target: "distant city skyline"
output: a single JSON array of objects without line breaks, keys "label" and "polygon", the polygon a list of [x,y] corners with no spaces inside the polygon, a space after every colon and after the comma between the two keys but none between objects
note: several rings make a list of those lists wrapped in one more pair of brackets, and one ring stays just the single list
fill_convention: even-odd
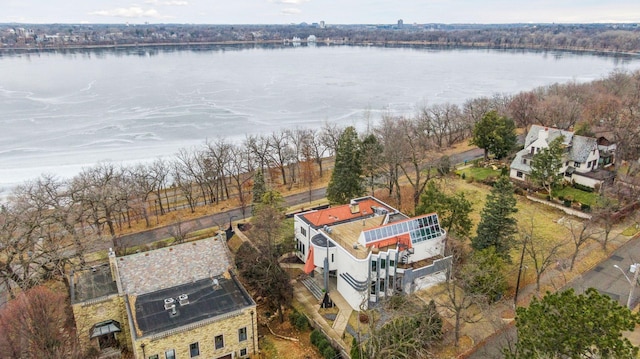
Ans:
[{"label": "distant city skyline", "polygon": [[607,1],[585,0],[544,0],[534,1],[512,0],[418,0],[194,0],[110,0],[97,1],[77,0],[2,0],[0,23],[119,23],[142,24],[147,23],[232,24],[266,24],[313,23],[324,21],[328,24],[394,24],[402,18],[404,25],[430,23],[496,23],[640,23],[640,0],[615,0]]}]

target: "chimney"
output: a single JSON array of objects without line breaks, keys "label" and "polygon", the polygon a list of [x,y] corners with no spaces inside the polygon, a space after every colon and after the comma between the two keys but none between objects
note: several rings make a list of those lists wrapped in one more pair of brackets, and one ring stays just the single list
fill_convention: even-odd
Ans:
[{"label": "chimney", "polygon": [[350,202],[350,208],[351,214],[355,214],[360,212],[358,211],[360,211],[358,202],[352,199]]},{"label": "chimney", "polygon": [[542,139],[546,140],[549,136],[549,129],[548,127],[544,127],[546,128],[540,130],[539,133],[538,139]]},{"label": "chimney", "polygon": [[109,260],[109,264],[112,277],[112,280],[115,281],[117,286],[118,292],[120,295],[122,292],[122,287],[119,275],[119,270],[118,268],[116,255],[112,248],[109,248],[108,256]]}]

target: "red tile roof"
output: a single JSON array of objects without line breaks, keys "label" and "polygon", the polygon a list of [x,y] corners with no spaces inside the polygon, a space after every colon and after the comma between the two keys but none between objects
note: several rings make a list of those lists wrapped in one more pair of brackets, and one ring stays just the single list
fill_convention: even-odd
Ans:
[{"label": "red tile roof", "polygon": [[356,213],[352,213],[350,204],[342,205],[312,212],[303,215],[305,219],[315,226],[318,227],[326,225],[331,225],[338,222],[342,222],[356,219],[365,216],[373,214],[373,210],[372,207],[379,207],[383,208],[392,213],[392,209],[375,200],[370,198],[366,198],[357,202],[358,206]]}]

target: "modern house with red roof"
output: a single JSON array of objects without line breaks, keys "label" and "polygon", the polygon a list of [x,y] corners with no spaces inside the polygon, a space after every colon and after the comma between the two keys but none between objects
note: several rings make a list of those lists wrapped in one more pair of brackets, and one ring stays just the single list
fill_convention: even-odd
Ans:
[{"label": "modern house with red roof", "polygon": [[336,281],[337,290],[354,309],[367,308],[369,304],[396,293],[411,293],[415,291],[446,280],[447,272],[451,265],[451,257],[444,257],[446,232],[440,226],[436,213],[411,218],[385,203],[373,197],[364,197],[351,200],[350,204],[295,214],[295,235],[297,254],[300,259],[305,262],[305,272],[309,274],[315,271],[325,276],[325,287],[330,279]]}]

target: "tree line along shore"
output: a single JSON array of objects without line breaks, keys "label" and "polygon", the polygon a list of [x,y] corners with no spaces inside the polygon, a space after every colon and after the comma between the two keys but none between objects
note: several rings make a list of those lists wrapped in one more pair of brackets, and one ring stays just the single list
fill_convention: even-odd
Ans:
[{"label": "tree line along shore", "polygon": [[636,24],[507,24],[503,25],[479,24],[422,24],[400,25],[325,25],[313,24],[283,25],[201,25],[167,24],[126,25],[104,24],[82,25],[72,24],[0,24],[0,48],[4,51],[17,51],[47,49],[99,48],[150,46],[199,45],[234,45],[277,44],[298,38],[303,43],[313,35],[313,42],[324,44],[376,45],[383,46],[429,46],[578,51],[627,54],[637,54],[640,50],[640,30]]}]

